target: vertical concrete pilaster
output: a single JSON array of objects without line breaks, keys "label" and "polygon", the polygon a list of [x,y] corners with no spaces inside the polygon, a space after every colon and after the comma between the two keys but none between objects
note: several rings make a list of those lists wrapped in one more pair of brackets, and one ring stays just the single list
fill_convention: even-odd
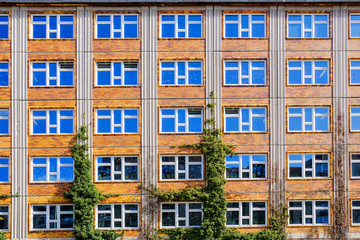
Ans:
[{"label": "vertical concrete pilaster", "polygon": [[12,195],[17,193],[21,196],[12,199],[12,211],[11,238],[18,240],[27,239],[28,222],[27,191],[28,176],[27,145],[27,132],[28,127],[27,122],[28,117],[27,104],[27,11],[26,7],[12,7],[12,24],[13,28],[12,32],[11,53],[12,73],[11,116],[12,158]]}]

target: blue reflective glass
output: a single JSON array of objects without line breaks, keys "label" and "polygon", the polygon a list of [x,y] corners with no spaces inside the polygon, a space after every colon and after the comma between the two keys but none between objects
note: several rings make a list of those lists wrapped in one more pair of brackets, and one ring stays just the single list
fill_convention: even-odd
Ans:
[{"label": "blue reflective glass", "polygon": [[188,74],[189,78],[189,84],[196,85],[201,85],[202,80],[201,71],[201,70],[189,70]]},{"label": "blue reflective glass", "polygon": [[49,111],[49,123],[52,124],[56,124],[57,122],[57,111],[53,110],[55,111]]},{"label": "blue reflective glass", "polygon": [[9,37],[9,28],[8,24],[4,25],[0,25],[0,39],[8,39]]},{"label": "blue reflective glass", "polygon": [[327,24],[315,24],[315,37],[318,38],[326,38],[328,34]]},{"label": "blue reflective glass", "polygon": [[[44,119],[35,119],[37,120],[33,120],[33,133],[36,134],[46,134],[46,120]],[[1,119],[0,121],[1,123]]]},{"label": "blue reflective glass", "polygon": [[358,107],[352,107],[351,109],[351,113],[360,113],[360,108]]},{"label": "blue reflective glass", "polygon": [[108,71],[98,71],[97,76],[97,84],[101,86],[107,86],[111,85],[111,75],[110,70]]},{"label": "blue reflective glass", "polygon": [[315,117],[315,130],[318,131],[325,131],[329,130],[328,123],[328,118],[327,116],[325,117]]},{"label": "blue reflective glass", "polygon": [[289,15],[288,17],[288,21],[301,21],[301,15]]},{"label": "blue reflective glass", "polygon": [[8,182],[9,180],[9,167],[0,167],[0,182]]},{"label": "blue reflective glass", "polygon": [[97,15],[97,21],[110,21],[110,16],[108,15]]},{"label": "blue reflective glass", "polygon": [[226,161],[239,161],[239,156],[235,155],[236,156],[228,156],[226,157]]},{"label": "blue reflective glass", "polygon": [[301,84],[301,70],[289,70],[289,84]]},{"label": "blue reflective glass", "polygon": [[46,86],[46,73],[45,71],[41,72],[34,71],[33,74],[33,83],[31,83],[35,86]]},{"label": "blue reflective glass", "polygon": [[305,115],[305,122],[312,122],[312,108],[306,108],[304,109]]},{"label": "blue reflective glass", "polygon": [[160,131],[165,132],[175,132],[175,118],[162,118],[162,124],[161,128],[162,130]]},{"label": "blue reflective glass", "polygon": [[252,129],[253,127],[252,131],[265,132],[266,128],[265,130],[265,117],[253,117],[252,120]]},{"label": "blue reflective glass", "polygon": [[185,123],[186,113],[185,109],[179,109],[178,112],[178,123]]},{"label": "blue reflective glass", "polygon": [[202,33],[201,24],[189,24],[189,32],[188,34],[189,38],[200,38],[202,37]]},{"label": "blue reflective glass", "polygon": [[162,27],[162,38],[174,38],[175,36],[175,24],[164,24],[163,22]]},{"label": "blue reflective glass", "polygon": [[201,15],[189,15],[188,17],[188,21],[201,21]]},{"label": "blue reflective glass", "polygon": [[126,116],[137,116],[138,112],[138,110],[124,110],[125,117]]},{"label": "blue reflective glass", "polygon": [[265,71],[263,70],[253,70],[252,73],[252,84],[258,84],[262,85],[265,84]]},{"label": "blue reflective glass", "polygon": [[73,133],[74,132],[73,119],[60,119],[60,133],[67,134]]},{"label": "blue reflective glass", "polygon": [[238,65],[238,62],[225,62],[225,66],[228,67],[236,67],[237,69]]},{"label": "blue reflective glass", "polygon": [[45,22],[46,20],[46,16],[33,16],[33,22]]},{"label": "blue reflective glass", "polygon": [[137,17],[138,19],[137,15],[125,15],[124,17],[124,21],[137,21]]},{"label": "blue reflective glass", "polygon": [[302,129],[302,123],[301,119],[303,118],[299,117],[289,117],[289,131],[301,131]]},{"label": "blue reflective glass", "polygon": [[0,158],[0,164],[9,164],[9,159],[7,158]]},{"label": "blue reflective glass", "polygon": [[63,181],[70,182],[74,180],[74,167],[71,166],[67,167],[63,167],[65,166],[61,167],[60,168],[60,181]]},{"label": "blue reflective glass", "polygon": [[356,37],[360,37],[360,23],[351,23],[350,26],[350,36],[354,38]]},{"label": "blue reflective glass", "polygon": [[202,130],[202,123],[201,118],[189,118],[189,132],[201,132]]},{"label": "blue reflective glass", "polygon": [[360,15],[351,14],[350,17],[351,20],[360,21]]},{"label": "blue reflective glass", "polygon": [[60,27],[60,38],[63,39],[68,39],[73,38],[73,24],[61,24]]},{"label": "blue reflective glass", "polygon": [[46,116],[46,111],[33,111],[33,116]]},{"label": "blue reflective glass", "polygon": [[241,29],[249,29],[249,16],[247,15],[242,15],[241,18]]},{"label": "blue reflective glass", "polygon": [[315,70],[315,84],[328,84],[328,71],[326,70]]},{"label": "blue reflective glass", "polygon": [[73,162],[73,158],[69,157],[63,157],[61,158],[60,159],[60,163],[63,164],[73,164],[74,160]]},{"label": "blue reflective glass", "polygon": [[255,114],[265,114],[265,108],[253,108],[252,111],[253,116]]},{"label": "blue reflective glass", "polygon": [[307,29],[311,29],[312,27],[312,23],[311,19],[312,21],[311,17],[312,19],[311,15],[305,15],[304,18],[304,28]]},{"label": "blue reflective glass", "polygon": [[114,113],[114,124],[121,124],[122,120],[122,110],[114,110],[113,113],[114,111],[113,115]]},{"label": "blue reflective glass", "polygon": [[244,75],[248,76],[249,74],[249,62],[241,62],[241,74]]},{"label": "blue reflective glass", "polygon": [[73,16],[60,16],[60,22],[66,22],[64,21],[68,22],[72,22],[73,20]]},{"label": "blue reflective glass", "polygon": [[162,17],[161,15],[161,20],[164,21],[175,21],[175,16],[173,15],[163,15]]},{"label": "blue reflective glass", "polygon": [[236,23],[226,23],[225,28],[225,37],[230,38],[235,38],[239,37],[238,24]]},{"label": "blue reflective glass", "polygon": [[179,15],[178,18],[178,29],[185,29],[185,15]]},{"label": "blue reflective glass", "polygon": [[33,38],[46,38],[46,24],[34,24],[33,27]]},{"label": "blue reflective glass", "polygon": [[360,116],[352,116],[351,119],[351,130],[355,131],[359,131],[360,129]]},{"label": "blue reflective glass", "polygon": [[251,21],[264,21],[265,20],[265,16],[263,15],[252,15],[251,19],[253,20]]},{"label": "blue reflective glass", "polygon": [[238,19],[238,15],[225,15],[225,21],[237,21]]},{"label": "blue reflective glass", "polygon": [[253,161],[260,161],[265,162],[266,160],[266,155],[253,155]]},{"label": "blue reflective glass", "polygon": [[137,38],[137,34],[138,30],[137,24],[124,24],[124,37],[127,38]]},{"label": "blue reflective glass", "polygon": [[138,72],[136,71],[125,71],[125,80],[124,84],[127,85],[137,85],[138,83]]},{"label": "blue reflective glass", "polygon": [[113,64],[114,70],[113,68],[114,76],[118,77],[121,76],[121,62],[114,62]]},{"label": "blue reflective glass", "polygon": [[301,26],[300,22],[299,24],[290,24],[289,22],[288,27],[288,36],[291,38],[300,38],[301,36]]},{"label": "blue reflective glass", "polygon": [[108,38],[112,37],[110,35],[111,31],[110,28],[110,24],[97,24],[97,38]]},{"label": "blue reflective glass", "polygon": [[239,84],[238,71],[236,70],[226,70],[225,73],[225,84]]},{"label": "blue reflective glass", "polygon": [[327,224],[329,223],[328,214],[328,210],[316,210],[316,223],[319,224]]},{"label": "blue reflective glass", "polygon": [[328,21],[328,16],[326,15],[315,15],[315,21]]},{"label": "blue reflective glass", "polygon": [[114,16],[113,19],[113,28],[117,30],[121,29],[121,16]]},{"label": "blue reflective glass", "polygon": [[237,117],[226,117],[225,119],[226,123],[226,127],[225,131],[228,132],[238,132],[239,130],[239,118]]},{"label": "blue reflective glass", "polygon": [[9,75],[8,71],[4,72],[0,72],[0,86],[8,86],[9,84]]},{"label": "blue reflective glass", "polygon": [[329,109],[325,107],[326,108],[315,108],[315,113],[320,114],[328,114]]},{"label": "blue reflective glass", "polygon": [[252,37],[257,38],[261,38],[265,37],[265,24],[261,23],[262,24],[255,23],[257,24],[253,23],[252,26]]},{"label": "blue reflective glass", "polygon": [[300,108],[289,108],[289,114],[301,114],[302,113],[302,109]]},{"label": "blue reflective glass", "polygon": [[46,178],[46,167],[33,167],[33,181],[44,181],[48,180]]},{"label": "blue reflective glass", "polygon": [[60,86],[73,86],[73,72],[71,71],[65,71],[67,72],[61,71],[60,74]]},{"label": "blue reflective glass", "polygon": [[98,133],[111,133],[111,120],[109,119],[98,119],[98,123],[97,130]]},{"label": "blue reflective glass", "polygon": [[49,29],[52,30],[56,30],[57,28],[57,16],[50,16],[49,19]]},{"label": "blue reflective glass", "polygon": [[175,71],[173,70],[162,70],[162,84],[166,85],[170,85],[171,83],[171,85],[175,84]]},{"label": "blue reflective glass", "polygon": [[242,118],[241,119],[242,123],[249,123],[250,120],[249,115],[249,109],[243,108],[245,109],[241,109],[241,114]]},{"label": "blue reflective glass", "polygon": [[175,115],[175,110],[173,109],[162,109],[161,111],[162,115]]},{"label": "blue reflective glass", "polygon": [[49,161],[50,165],[49,170],[49,172],[53,173],[55,172],[56,174],[57,170],[57,158],[50,158]]}]

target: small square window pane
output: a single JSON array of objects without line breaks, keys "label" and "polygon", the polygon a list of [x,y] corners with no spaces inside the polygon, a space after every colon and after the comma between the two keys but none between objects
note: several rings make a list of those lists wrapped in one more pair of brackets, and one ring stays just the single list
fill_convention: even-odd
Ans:
[{"label": "small square window pane", "polygon": [[[289,23],[288,26],[288,36],[291,38],[300,38],[301,36],[301,24]],[[290,16],[289,17],[290,19]]]},{"label": "small square window pane", "polygon": [[97,27],[97,38],[110,38],[110,34],[111,32],[110,28],[110,24],[99,24],[98,22]]},{"label": "small square window pane", "polygon": [[124,26],[125,30],[124,35],[125,38],[137,38],[137,34],[138,30],[137,24],[125,24]]},{"label": "small square window pane", "polygon": [[175,36],[175,24],[164,24],[163,22],[162,27],[162,38],[174,38]]},{"label": "small square window pane", "polygon": [[302,224],[302,210],[291,210],[289,211],[290,213],[290,224]]},{"label": "small square window pane", "polygon": [[137,133],[138,131],[138,119],[127,119],[126,117],[125,122],[125,133]]}]

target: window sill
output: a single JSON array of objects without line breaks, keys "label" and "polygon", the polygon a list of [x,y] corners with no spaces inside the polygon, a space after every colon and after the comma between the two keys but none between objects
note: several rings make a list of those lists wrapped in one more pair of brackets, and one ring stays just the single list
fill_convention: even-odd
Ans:
[{"label": "window sill", "polygon": [[29,86],[30,89],[38,89],[42,88],[45,89],[49,89],[64,88],[75,88],[75,86]]},{"label": "window sill", "polygon": [[58,185],[65,184],[70,185],[74,183],[72,182],[29,182],[29,185],[35,185],[50,184]]},{"label": "window sill", "polygon": [[259,181],[269,182],[271,180],[267,178],[263,179],[237,179],[229,178],[225,178],[227,182],[239,182],[239,181],[243,182],[248,181],[246,182]]},{"label": "window sill", "polygon": [[76,133],[71,133],[73,134],[29,134],[30,137],[37,136],[43,136],[41,137],[48,136],[54,137],[57,136],[64,136],[66,137],[71,136],[75,137],[76,135]]},{"label": "window sill", "polygon": [[228,88],[231,87],[247,87],[245,88],[252,87],[269,87],[269,85],[267,84],[248,84],[244,85],[238,84],[231,85],[227,84],[226,86],[224,83],[222,87]]},{"label": "window sill", "polygon": [[187,179],[183,180],[185,179],[177,180],[171,179],[167,180],[165,179],[161,179],[160,178],[159,183],[171,183],[169,182],[176,183],[185,183],[192,182],[190,183],[197,182],[202,183],[206,181],[203,179],[197,179],[185,180]]},{"label": "window sill", "polygon": [[157,40],[161,41],[162,40],[176,40],[174,41],[179,40],[205,40],[205,38],[201,37],[203,38],[158,38]]},{"label": "window sill", "polygon": [[93,183],[98,184],[114,184],[112,183],[121,184],[134,184],[138,183],[138,184],[142,182],[140,180],[124,181],[115,180],[113,181],[109,180],[103,181],[99,180],[95,180],[95,182]]},{"label": "window sill", "polygon": [[180,133],[159,133],[159,135],[196,135],[203,134],[203,132],[189,133],[188,133],[184,132],[186,133],[182,132]]},{"label": "window sill", "polygon": [[309,228],[310,226],[310,228],[315,227],[332,227],[332,225],[328,224],[316,224],[300,225],[293,225],[287,224],[287,227],[290,228],[300,228],[298,227],[307,228],[305,227]]},{"label": "window sill", "polygon": [[105,88],[140,88],[140,85],[123,85],[111,86],[105,85],[107,86],[103,85],[105,86],[94,85],[94,88],[100,88],[98,89]]},{"label": "window sill", "polygon": [[286,87],[313,87],[320,86],[327,87],[331,87],[332,85],[331,83],[325,84],[292,84],[286,83]]},{"label": "window sill", "polygon": [[269,134],[269,132],[225,132],[225,131],[222,133],[227,134]]},{"label": "window sill", "polygon": [[204,84],[196,85],[174,85],[176,84],[172,85],[165,85],[159,84],[158,86],[162,88],[177,87],[193,87],[204,88],[205,86]]},{"label": "window sill", "polygon": [[286,37],[285,40],[329,40],[333,39],[331,37],[321,38],[303,38],[299,37],[293,38]]},{"label": "window sill", "polygon": [[269,40],[269,38],[265,37],[253,37],[255,38],[249,37],[227,37],[229,38],[225,37],[222,37],[222,40]]},{"label": "window sill", "polygon": [[315,134],[332,133],[331,131],[293,131],[289,132],[291,131],[286,131],[286,134]]},{"label": "window sill", "polygon": [[61,38],[50,38],[52,39],[48,38],[29,38],[26,40],[31,41],[74,41],[77,39],[75,38],[65,38],[67,39]]},{"label": "window sill", "polygon": [[95,38],[94,36],[93,40],[97,41],[110,40],[141,40],[141,38]]},{"label": "window sill", "polygon": [[285,180],[290,181],[314,181],[314,180],[327,181],[332,180],[332,178],[331,177],[321,178],[289,178],[289,177]]},{"label": "window sill", "polygon": [[112,133],[108,134],[100,133],[94,133],[93,136],[118,136],[116,137],[123,136],[141,136],[141,134],[139,133]]}]

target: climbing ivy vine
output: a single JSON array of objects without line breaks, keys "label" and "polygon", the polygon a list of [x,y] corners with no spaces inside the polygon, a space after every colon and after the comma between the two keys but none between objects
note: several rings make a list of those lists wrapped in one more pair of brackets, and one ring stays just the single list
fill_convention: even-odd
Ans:
[{"label": "climbing ivy vine", "polygon": [[204,128],[204,134],[200,135],[201,139],[200,143],[180,146],[181,147],[191,148],[200,150],[206,160],[206,178],[207,182],[206,187],[202,188],[198,187],[190,187],[180,190],[161,191],[161,189],[142,187],[150,192],[150,196],[155,197],[164,202],[179,201],[198,201],[203,203],[203,220],[201,228],[185,228],[163,229],[157,230],[157,234],[147,235],[148,240],[155,240],[166,239],[163,235],[167,235],[170,240],[215,240],[213,239],[230,240],[286,240],[285,227],[287,216],[287,209],[283,204],[279,210],[273,210],[273,216],[269,220],[269,227],[261,232],[244,234],[226,227],[226,219],[227,201],[225,197],[225,190],[224,185],[226,182],[225,176],[226,164],[225,160],[226,156],[234,154],[233,150],[233,146],[225,144],[222,140],[222,131],[215,126],[214,107],[215,109],[214,98],[214,92],[211,93],[212,102],[207,105],[211,112],[211,118],[206,121],[208,128]]},{"label": "climbing ivy vine", "polygon": [[87,126],[81,126],[77,136],[77,141],[74,142],[71,149],[74,162],[74,181],[72,187],[64,194],[64,198],[71,199],[74,204],[74,211],[75,215],[74,224],[75,225],[74,234],[77,240],[114,240],[120,237],[124,234],[113,231],[103,231],[94,229],[94,207],[110,195],[104,195],[99,192],[93,182],[92,173],[92,163],[88,154],[88,144],[86,143],[88,139],[88,131]]},{"label": "climbing ivy vine", "polygon": [[0,232],[0,240],[6,240],[6,234],[4,232]]}]

